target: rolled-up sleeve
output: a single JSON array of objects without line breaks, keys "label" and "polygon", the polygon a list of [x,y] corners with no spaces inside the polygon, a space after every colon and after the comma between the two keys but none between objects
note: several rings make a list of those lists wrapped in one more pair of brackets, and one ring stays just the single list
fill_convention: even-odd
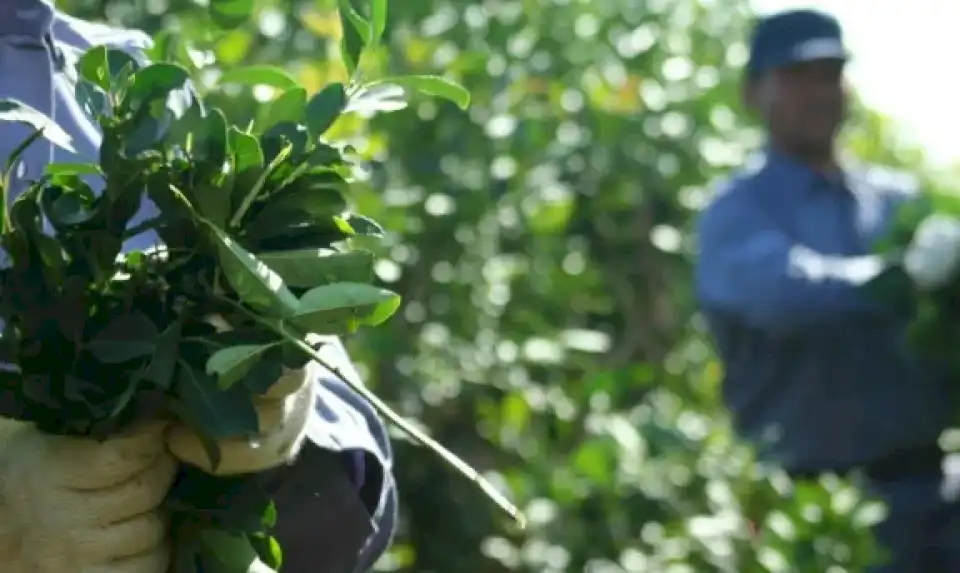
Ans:
[{"label": "rolled-up sleeve", "polygon": [[[283,573],[359,573],[368,571],[389,546],[396,528],[397,510],[397,494],[392,472],[392,453],[386,428],[371,407],[335,374],[317,364],[310,364],[311,372],[318,386],[317,413],[310,422],[307,444],[294,464],[267,476],[270,491],[277,505],[278,519],[276,535],[285,551]],[[321,353],[340,375],[359,383],[360,377],[341,344],[337,342],[323,346]]]},{"label": "rolled-up sleeve", "polygon": [[[311,443],[321,448],[342,452],[352,470],[351,474],[359,495],[373,520],[374,532],[365,542],[360,552],[358,572],[368,570],[387,548],[395,531],[397,507],[396,488],[392,471],[393,460],[389,437],[385,426],[371,406],[337,376],[319,364],[312,364],[320,390],[317,408],[318,415],[312,418],[308,434]],[[341,342],[337,341],[328,345],[328,364],[336,368],[338,374],[358,385],[364,384]]]},{"label": "rolled-up sleeve", "polygon": [[860,313],[872,313],[878,310],[877,305],[861,292],[861,287],[885,269],[882,259],[872,255],[849,257],[826,255],[793,241],[769,219],[748,193],[733,189],[720,196],[703,214],[698,225],[700,252],[696,268],[695,287],[701,306],[705,311],[734,316],[750,326],[764,329],[785,330]]}]

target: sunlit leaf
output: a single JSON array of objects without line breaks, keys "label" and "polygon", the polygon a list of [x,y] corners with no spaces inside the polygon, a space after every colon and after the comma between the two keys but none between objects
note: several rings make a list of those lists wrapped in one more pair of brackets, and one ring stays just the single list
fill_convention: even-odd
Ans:
[{"label": "sunlit leaf", "polygon": [[299,87],[295,79],[280,67],[264,65],[254,65],[245,67],[228,69],[219,79],[220,84],[239,84],[250,87],[262,85],[276,88],[282,90],[288,90]]}]

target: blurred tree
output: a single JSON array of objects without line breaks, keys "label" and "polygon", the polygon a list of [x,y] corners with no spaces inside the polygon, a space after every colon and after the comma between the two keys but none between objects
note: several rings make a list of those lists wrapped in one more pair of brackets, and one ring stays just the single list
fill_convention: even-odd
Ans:
[{"label": "blurred tree", "polygon": [[[858,572],[877,554],[865,527],[881,515],[851,487],[836,480],[794,488],[783,475],[754,464],[749,450],[733,439],[716,391],[722,375],[693,308],[688,272],[695,246],[689,234],[691,220],[707,199],[707,182],[742,162],[760,138],[737,112],[744,37],[751,16],[744,0],[487,0],[466,3],[449,0],[393,1],[388,42],[365,65],[394,71],[451,75],[471,89],[475,103],[468,112],[431,100],[369,122],[357,115],[336,125],[371,162],[371,190],[354,197],[361,210],[385,224],[391,235],[378,269],[380,279],[405,296],[403,316],[350,342],[371,386],[453,449],[511,489],[532,520],[528,532],[515,532],[477,493],[424,452],[398,438],[397,472],[403,498],[403,532],[381,569],[416,573],[775,571],[821,573],[835,565]],[[335,57],[340,31],[333,0],[258,0],[255,20],[227,33],[212,26],[199,0],[67,0],[61,3],[68,12],[160,33],[166,53],[217,75],[225,67],[279,62],[309,92],[345,75]],[[850,148],[862,158],[905,168],[922,167],[922,156],[894,141],[890,124],[857,106]],[[273,89],[224,95],[223,104],[236,119],[269,112]]]}]

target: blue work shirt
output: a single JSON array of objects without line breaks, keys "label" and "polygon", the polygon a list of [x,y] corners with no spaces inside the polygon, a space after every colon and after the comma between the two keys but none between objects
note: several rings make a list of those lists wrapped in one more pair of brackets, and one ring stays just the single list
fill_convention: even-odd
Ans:
[{"label": "blue work shirt", "polygon": [[[291,468],[285,468],[280,479],[277,488],[285,503],[278,503],[278,535],[287,550],[284,571],[300,573],[318,568],[338,573],[367,570],[385,550],[395,529],[396,493],[392,472],[392,454],[386,431],[373,409],[335,375],[314,363],[310,368],[319,390],[316,411],[308,426],[309,446]],[[39,179],[50,162],[85,162],[97,159],[102,136],[97,126],[76,101],[76,60],[87,50],[99,44],[122,50],[146,64],[144,51],[151,46],[151,39],[144,33],[82,21],[57,12],[49,0],[5,0],[0,3],[0,98],[13,98],[29,104],[54,120],[71,138],[71,149],[63,149],[42,138],[28,148],[13,173],[14,193],[24,190],[30,181]],[[4,158],[31,133],[30,127],[4,122],[0,126],[0,158]],[[342,344],[326,345],[322,351],[331,353],[328,361],[357,384],[362,383]],[[134,237],[125,243],[124,251],[140,250],[157,245],[160,240],[152,230]],[[340,462],[346,470],[341,484],[335,480],[320,484],[309,476],[329,474],[324,468]],[[145,200],[132,225],[158,215],[156,207]],[[182,104],[188,103],[192,95],[186,90],[179,94]],[[88,180],[94,190],[102,189],[103,181]]]},{"label": "blue work shirt", "polygon": [[875,461],[899,449],[934,444],[947,424],[950,407],[946,382],[911,352],[906,336],[907,319],[873,300],[859,287],[882,269],[882,261],[871,253],[876,240],[884,234],[897,207],[916,193],[865,173],[850,171],[831,179],[771,149],[753,167],[742,170],[725,183],[702,214],[698,224],[700,252],[695,277],[697,295],[726,368],[722,394],[740,434],[757,444],[761,456],[796,472],[843,469]]}]

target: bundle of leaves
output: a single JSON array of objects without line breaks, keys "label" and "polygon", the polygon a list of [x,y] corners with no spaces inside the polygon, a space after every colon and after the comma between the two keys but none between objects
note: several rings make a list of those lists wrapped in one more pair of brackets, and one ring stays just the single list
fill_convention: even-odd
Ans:
[{"label": "bundle of leaves", "polygon": [[928,192],[921,198],[904,203],[899,209],[888,232],[878,243],[875,251],[885,257],[887,265],[884,271],[866,284],[865,288],[880,303],[897,312],[909,322],[908,333],[912,347],[926,358],[948,370],[952,375],[960,376],[960,353],[955,352],[960,345],[960,274],[955,273],[943,285],[929,289],[917,288],[909,277],[904,267],[903,256],[914,239],[921,224],[931,216],[946,215],[952,217],[960,217],[960,199],[952,195],[936,192]]},{"label": "bundle of leaves", "polygon": [[[27,123],[36,131],[10,158],[2,179],[3,199],[0,241],[9,263],[0,270],[0,317],[4,322],[0,359],[15,366],[0,376],[0,415],[32,422],[49,433],[106,437],[145,419],[177,418],[193,426],[205,438],[213,464],[217,464],[217,439],[256,436],[259,427],[253,399],[280,378],[284,368],[296,369],[319,357],[311,335],[344,335],[384,321],[400,306],[399,296],[373,284],[373,254],[348,248],[350,237],[382,235],[376,222],[348,212],[346,198],[354,175],[350,149],[322,139],[329,126],[358,98],[377,101],[405,94],[397,83],[328,86],[308,101],[285,101],[285,119],[264,129],[231,126],[219,110],[208,108],[190,88],[188,71],[172,63],[142,65],[125,53],[98,46],[79,59],[78,98],[104,132],[98,163],[50,165],[43,177],[12,199],[12,169],[24,148],[42,137],[69,148],[69,138],[39,112],[17,101],[0,101],[0,120]],[[246,571],[255,555],[275,568],[283,557],[269,532],[276,515],[270,499],[249,479],[217,478],[186,468],[171,497],[177,543],[176,571]],[[400,418],[370,392],[345,380],[392,422],[435,451],[515,516],[517,511],[467,465]],[[125,240],[148,231],[156,233],[163,245],[145,250],[124,251]],[[436,78],[411,78],[408,83],[438,94],[437,86],[462,99],[462,92]],[[145,199],[156,206],[156,217],[132,224]],[[106,183],[100,193],[90,186],[91,176]]]}]

